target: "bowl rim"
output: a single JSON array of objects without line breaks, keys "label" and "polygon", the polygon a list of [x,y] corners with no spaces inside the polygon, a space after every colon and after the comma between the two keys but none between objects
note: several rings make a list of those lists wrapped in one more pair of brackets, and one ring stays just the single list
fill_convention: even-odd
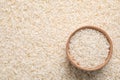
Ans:
[{"label": "bowl rim", "polygon": [[[108,34],[103,30],[100,28],[93,26],[85,26],[81,27],[75,30],[69,37],[66,44],[66,54],[68,59],[73,65],[79,69],[86,71],[93,71],[98,70],[104,67],[110,60],[112,56],[113,50],[113,46],[112,41]],[[70,50],[69,45],[71,39],[78,31],[83,30],[85,29],[91,29],[101,32],[106,38],[109,43],[110,46],[109,49],[108,55],[103,63],[98,65],[99,66],[97,66],[93,68],[81,67],[80,65],[73,57],[70,53],[69,48]]]}]

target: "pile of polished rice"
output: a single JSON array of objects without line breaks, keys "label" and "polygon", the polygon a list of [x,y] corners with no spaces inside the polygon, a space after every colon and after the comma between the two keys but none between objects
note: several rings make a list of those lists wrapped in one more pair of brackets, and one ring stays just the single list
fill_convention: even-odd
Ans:
[{"label": "pile of polished rice", "polygon": [[98,65],[103,63],[108,55],[110,45],[109,44],[105,36],[100,32],[93,29],[83,29],[85,30],[81,30],[76,33],[71,39],[70,44],[70,53],[74,58],[80,65],[82,67],[92,68],[98,66]]}]

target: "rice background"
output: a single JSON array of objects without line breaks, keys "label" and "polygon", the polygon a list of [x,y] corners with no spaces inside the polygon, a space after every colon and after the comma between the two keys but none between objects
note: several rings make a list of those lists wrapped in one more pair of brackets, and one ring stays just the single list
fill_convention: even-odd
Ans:
[{"label": "rice background", "polygon": [[[0,80],[120,80],[120,0],[0,0]],[[108,65],[101,70],[93,72],[87,72],[79,70],[72,66],[69,62],[66,57],[65,48],[66,42],[70,34],[75,30],[80,27],[86,25],[92,25],[97,26],[106,31],[110,36],[113,42],[114,48],[112,59],[110,61]]]}]

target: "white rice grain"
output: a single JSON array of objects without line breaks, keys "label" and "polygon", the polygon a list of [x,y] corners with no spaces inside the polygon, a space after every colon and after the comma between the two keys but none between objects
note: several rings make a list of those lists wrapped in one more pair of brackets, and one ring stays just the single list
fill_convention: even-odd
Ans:
[{"label": "white rice grain", "polygon": [[86,67],[90,68],[95,67],[100,64],[102,64],[105,60],[108,54],[109,50],[109,44],[107,40],[103,34],[98,31],[91,29],[84,29],[86,30],[82,30],[78,32],[72,37],[70,43],[71,41],[70,46],[70,50],[71,56],[72,54],[74,58],[81,66],[82,67]]}]

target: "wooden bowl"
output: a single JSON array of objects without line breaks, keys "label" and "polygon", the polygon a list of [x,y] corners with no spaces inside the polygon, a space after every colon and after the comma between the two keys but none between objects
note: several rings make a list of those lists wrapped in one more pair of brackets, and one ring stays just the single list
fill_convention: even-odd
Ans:
[{"label": "wooden bowl", "polygon": [[[112,41],[107,33],[103,30],[97,27],[91,26],[84,26],[76,30],[69,36],[66,46],[66,53],[69,61],[76,67],[82,70],[87,71],[93,71],[98,70],[102,68],[108,63],[112,56],[113,48],[113,46]],[[69,48],[70,50],[69,45],[70,41],[72,37],[72,35],[73,37],[75,33],[81,30],[85,30],[83,29],[91,29],[101,32],[106,38],[109,43],[110,47],[109,46],[109,51],[108,55],[103,63],[98,65],[99,66],[93,67],[95,68],[91,68],[81,67],[80,65],[73,57],[70,53]]]}]

